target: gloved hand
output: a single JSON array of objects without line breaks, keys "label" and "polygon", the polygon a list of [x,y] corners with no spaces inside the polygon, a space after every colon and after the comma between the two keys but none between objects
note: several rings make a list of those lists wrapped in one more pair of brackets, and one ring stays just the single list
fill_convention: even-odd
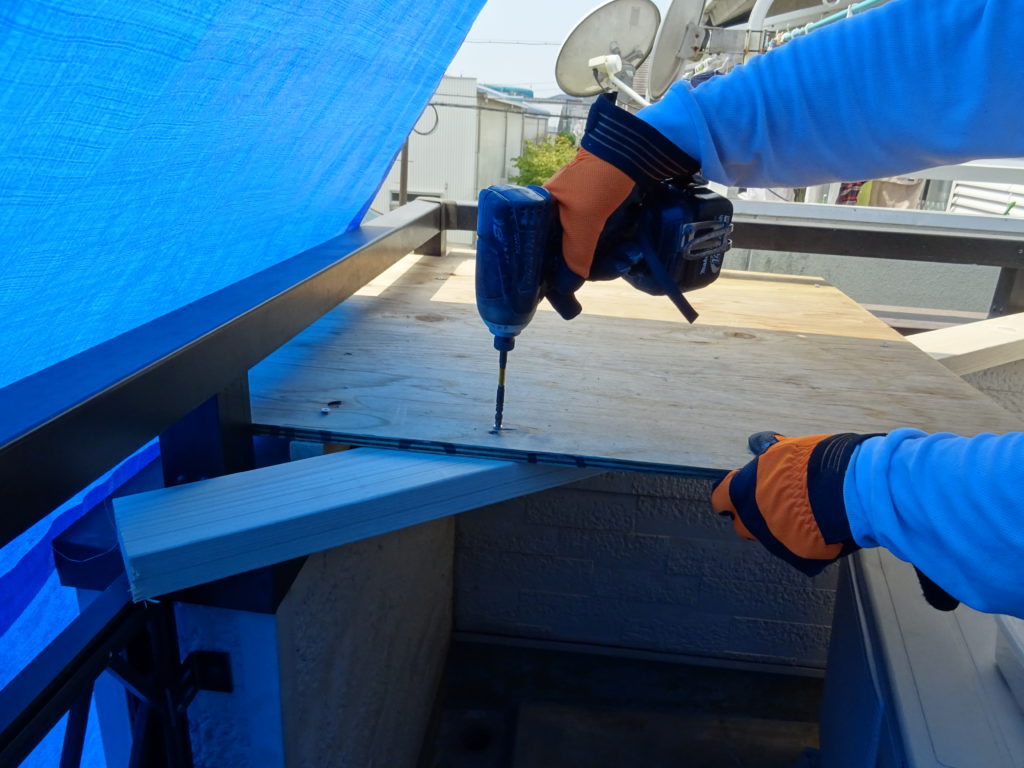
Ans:
[{"label": "gloved hand", "polygon": [[[788,438],[769,431],[750,435],[749,446],[756,457],[741,469],[731,471],[713,489],[711,500],[715,512],[732,517],[734,529],[743,538],[760,541],[769,551],[811,577],[828,565],[859,548],[851,534],[843,496],[843,485],[847,468],[857,445],[875,435],[848,434],[818,435]],[[940,610],[953,610],[959,603],[917,569],[924,596],[932,606]]]},{"label": "gloved hand", "polygon": [[619,209],[630,201],[634,193],[669,179],[688,182],[699,170],[698,163],[651,126],[625,110],[615,107],[615,94],[604,94],[596,99],[589,113],[585,132],[577,156],[560,170],[545,186],[557,203],[562,230],[562,250],[565,264],[576,279],[574,290],[593,274],[595,249],[609,219]]}]

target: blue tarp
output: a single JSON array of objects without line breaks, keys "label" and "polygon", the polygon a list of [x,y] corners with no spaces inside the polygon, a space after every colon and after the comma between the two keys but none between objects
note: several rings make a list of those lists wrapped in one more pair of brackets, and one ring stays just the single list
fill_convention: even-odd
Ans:
[{"label": "blue tarp", "polygon": [[[5,547],[0,548],[0,689],[11,681],[32,658],[78,615],[78,603],[74,590],[60,586],[53,564],[51,545],[53,539],[84,514],[99,505],[104,505],[107,499],[138,472],[158,458],[159,450],[156,441],[152,441],[111,471],[104,475]],[[64,724],[63,719],[23,764],[26,768],[33,766],[52,766],[58,763],[63,740]],[[102,766],[103,757],[93,711],[91,715],[83,759],[83,766]]]},{"label": "blue tarp", "polygon": [[[481,0],[254,0],[4,0],[0,9],[0,388],[326,240],[358,224],[390,164],[482,6]],[[88,505],[73,500],[0,552],[0,627],[6,680],[74,615],[74,598],[56,584],[48,557],[49,539]],[[37,764],[51,764],[59,738],[38,756]]]},{"label": "blue tarp", "polygon": [[334,236],[358,222],[393,159],[467,31],[484,0],[184,0],[145,2],[80,0],[5,0],[0,6],[0,330],[0,387]]}]

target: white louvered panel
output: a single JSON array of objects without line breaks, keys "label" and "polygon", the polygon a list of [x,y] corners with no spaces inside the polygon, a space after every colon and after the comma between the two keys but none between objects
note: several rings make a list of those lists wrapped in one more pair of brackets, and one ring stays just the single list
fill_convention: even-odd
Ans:
[{"label": "white louvered panel", "polygon": [[1017,186],[1011,190],[1010,199],[1015,205],[1011,213],[1011,216],[1024,218],[1024,190],[1024,186]]},{"label": "white louvered panel", "polygon": [[980,214],[1024,218],[1024,185],[1016,185],[987,182],[971,182],[957,181],[953,185],[948,210],[953,213],[970,214],[975,215]]}]

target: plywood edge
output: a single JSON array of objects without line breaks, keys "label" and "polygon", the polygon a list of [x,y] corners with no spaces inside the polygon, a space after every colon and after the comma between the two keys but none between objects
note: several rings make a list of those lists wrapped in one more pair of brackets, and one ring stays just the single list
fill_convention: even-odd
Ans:
[{"label": "plywood edge", "polygon": [[721,274],[722,278],[741,280],[757,280],[763,282],[781,282],[795,284],[826,286],[832,286],[823,277],[776,273],[770,273],[742,270],[722,269]]},{"label": "plywood edge", "polygon": [[122,498],[114,501],[114,514],[133,599],[142,600],[483,506],[593,476],[598,470],[410,453],[362,448]]},{"label": "plywood edge", "polygon": [[439,454],[484,460],[584,469],[599,473],[613,471],[666,475],[692,479],[721,480],[735,465],[746,461],[746,446],[739,450],[735,458],[727,463],[727,467],[718,467],[662,463],[637,459],[525,450],[517,447],[507,448],[466,443],[458,443],[309,428],[267,423],[254,423],[252,427],[255,434],[304,441],[326,440],[369,448],[380,448],[416,454]]},{"label": "plywood edge", "polygon": [[1024,359],[1024,313],[1020,313],[936,330],[918,334],[908,337],[909,341],[952,371],[961,376],[990,368]]}]

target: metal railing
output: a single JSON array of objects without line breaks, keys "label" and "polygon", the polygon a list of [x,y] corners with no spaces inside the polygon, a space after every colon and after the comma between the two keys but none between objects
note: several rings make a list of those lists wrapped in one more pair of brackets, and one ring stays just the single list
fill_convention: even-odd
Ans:
[{"label": "metal railing", "polygon": [[[87,484],[158,434],[173,436],[174,426],[206,409],[213,413],[214,430],[234,429],[248,443],[248,370],[409,252],[441,253],[445,231],[476,229],[476,204],[419,199],[356,229],[0,390],[0,500],[0,546],[11,540]],[[1024,311],[1024,222],[919,212],[736,201],[734,242],[737,247],[996,266],[1002,269],[993,304],[994,312]],[[128,604],[122,583],[116,582],[0,693],[0,762],[26,753],[65,712],[71,712],[66,743],[71,764],[82,739],[92,684],[99,674],[118,665],[128,635],[142,631],[145,607]],[[162,656],[178,657],[164,626]],[[221,472],[244,467],[246,462],[225,460]],[[168,723],[170,738],[181,738],[179,721],[177,731]]]},{"label": "metal railing", "polygon": [[4,508],[0,520],[0,547],[82,488],[241,376],[249,369],[407,253],[426,243],[441,232],[441,205],[416,200],[409,205],[8,386],[0,390],[0,496]]},{"label": "metal railing", "polygon": [[71,768],[80,765],[95,680],[108,669],[123,686],[130,703],[128,708],[132,738],[129,766],[134,768],[161,763],[172,768],[186,768],[192,764],[185,709],[195,691],[186,690],[179,666],[170,605],[132,604],[129,595],[124,574],[102,592],[0,692],[0,766],[15,766],[25,759],[67,713],[60,760],[60,768]]}]

